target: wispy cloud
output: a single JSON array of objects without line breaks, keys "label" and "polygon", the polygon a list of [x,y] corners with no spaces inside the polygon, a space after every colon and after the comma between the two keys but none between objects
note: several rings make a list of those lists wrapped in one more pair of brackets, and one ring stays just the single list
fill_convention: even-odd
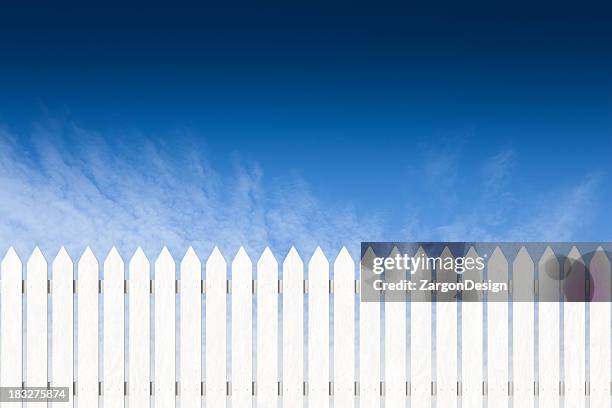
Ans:
[{"label": "wispy cloud", "polygon": [[201,146],[189,137],[183,137],[180,147],[166,145],[165,141],[136,135],[123,135],[136,140],[123,144],[121,134],[108,139],[71,123],[50,123],[36,126],[31,135],[17,135],[4,128],[0,135],[0,247],[14,246],[25,255],[37,244],[52,255],[63,244],[76,256],[88,244],[102,254],[115,244],[128,256],[139,244],[153,255],[165,244],[179,256],[191,245],[205,255],[217,244],[230,256],[243,244],[256,257],[267,244],[282,255],[294,244],[307,255],[319,244],[332,256],[345,244],[356,254],[360,239],[382,238],[381,222],[371,217],[365,220],[345,203],[323,204],[310,191],[305,180],[296,179],[289,183],[267,183],[264,171],[255,163],[236,162],[232,174],[223,174],[211,167]]}]

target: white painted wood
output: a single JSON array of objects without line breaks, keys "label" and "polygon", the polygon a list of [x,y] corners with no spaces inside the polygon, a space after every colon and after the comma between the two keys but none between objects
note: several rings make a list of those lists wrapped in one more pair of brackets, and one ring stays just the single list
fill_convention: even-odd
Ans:
[{"label": "white painted wood", "polygon": [[175,263],[168,249],[164,247],[155,263],[155,286],[154,290],[155,318],[154,336],[155,341],[154,362],[154,396],[155,408],[167,408],[175,406],[175,372],[176,367],[175,356],[176,341],[175,302]]},{"label": "white painted wood", "polygon": [[330,355],[329,350],[329,263],[320,247],[317,247],[308,264],[308,340],[308,370],[309,376],[308,383],[309,387],[308,398],[309,406],[315,408],[330,407],[329,384],[330,378],[329,359]]},{"label": "white painted wood", "polygon": [[125,301],[124,296],[124,263],[116,248],[113,246],[104,263],[103,299],[103,320],[104,324],[103,337],[103,399],[105,407],[124,407],[124,386],[125,376],[124,339],[125,335],[124,314]]},{"label": "white painted wood", "polygon": [[99,319],[98,307],[99,303],[98,289],[99,269],[98,262],[90,248],[88,246],[78,262],[77,313],[78,332],[77,337],[77,403],[79,408],[98,407],[98,381],[99,357],[98,353],[99,345],[98,329]]},{"label": "white painted wood", "polygon": [[[27,263],[26,300],[27,310],[26,363],[26,386],[39,387],[43,387],[47,385],[47,274],[47,263],[40,249],[37,246]],[[27,406],[36,407],[47,406],[46,402],[29,402]]]},{"label": "white painted wood", "polygon": [[128,400],[129,408],[150,406],[150,382],[151,378],[150,363],[150,308],[151,304],[150,285],[150,264],[142,249],[139,247],[130,261],[129,270],[128,304],[129,312],[129,356],[128,365],[129,381]]},{"label": "white painted wood", "polygon": [[[437,378],[436,401],[438,407],[456,407],[458,403],[457,389],[458,375],[458,356],[457,352],[458,348],[457,339],[457,295],[456,291],[451,291],[444,293],[438,293],[436,299],[436,345],[436,370]],[[444,268],[444,263],[441,269],[437,270],[436,281],[451,283],[457,282],[458,276],[452,267],[448,268]],[[452,258],[452,254],[447,246],[441,253],[442,259]]]},{"label": "white painted wood", "polygon": [[52,263],[52,293],[51,297],[52,317],[52,334],[51,365],[50,369],[51,385],[55,387],[69,387],[69,403],[52,403],[51,406],[60,408],[65,407],[72,407],[74,402],[73,393],[73,373],[74,369],[73,362],[74,358],[73,321],[73,277],[73,263],[63,246]]},{"label": "white painted wood", "polygon": [[206,263],[206,289],[205,302],[206,306],[205,329],[206,343],[205,370],[206,391],[205,400],[205,407],[210,408],[225,407],[227,399],[226,385],[227,379],[227,365],[226,346],[227,342],[226,325],[227,308],[226,301],[227,269],[226,262],[216,246]]},{"label": "white painted wood", "polygon": [[[0,387],[20,387],[22,383],[22,263],[13,247],[10,247],[2,261],[0,273],[0,353]],[[19,407],[21,403],[3,403],[1,407]]]},{"label": "white painted wood", "polygon": [[[507,406],[509,395],[508,390],[509,372],[508,341],[509,337],[508,316],[508,291],[502,291],[497,293],[487,292],[488,300],[486,304],[488,315],[487,327],[488,349],[488,407]],[[491,255],[488,262],[488,278],[494,282],[509,282],[508,263],[506,258],[498,245]]]},{"label": "white painted wood", "polygon": [[535,344],[534,321],[534,281],[534,264],[525,247],[521,247],[513,263],[513,338],[513,356],[512,360],[513,368],[513,402],[515,407],[533,407],[535,398],[534,390],[535,374],[534,348]]},{"label": "white painted wood", "polygon": [[292,247],[283,263],[283,373],[283,407],[301,407],[303,403],[304,360],[303,323],[304,310],[303,293],[303,263],[295,248]]},{"label": "white painted wood", "polygon": [[590,407],[610,407],[611,401],[610,377],[612,372],[611,364],[612,336],[610,324],[612,320],[611,309],[611,288],[612,275],[610,261],[601,247],[599,247],[590,262],[589,269],[591,275],[593,292],[593,300],[590,304],[590,365]]},{"label": "white painted wood", "polygon": [[333,399],[335,408],[347,408],[354,407],[355,401],[354,393],[355,371],[355,289],[355,264],[347,249],[343,247],[334,263],[334,280],[333,343],[334,394]]},{"label": "white painted wood", "polygon": [[[385,347],[385,402],[386,406],[397,407],[406,407],[408,402],[406,390],[407,372],[406,305],[407,297],[405,292],[387,291],[384,307]],[[407,279],[407,275],[405,269],[386,269],[384,276],[386,281],[392,282],[396,282]],[[394,257],[399,254],[399,250],[395,247],[390,254],[390,257]]]},{"label": "white painted wood", "polygon": [[231,356],[232,391],[231,398],[232,408],[244,408],[252,406],[252,383],[253,379],[252,338],[252,262],[242,246],[232,262],[232,289],[231,293],[232,309],[231,319],[232,323]]},{"label": "white painted wood", "polygon": [[[565,403],[567,407],[584,407],[586,403],[585,388],[586,377],[585,372],[586,363],[585,350],[585,301],[568,301],[572,297],[567,295],[569,290],[578,290],[584,295],[586,283],[585,266],[581,256],[576,247],[573,247],[564,264],[565,279],[564,283],[565,289],[564,318],[564,363]],[[578,295],[583,300],[583,296]],[[567,286],[570,285],[572,289]]]},{"label": "white painted wood", "polygon": [[[462,299],[461,306],[462,312],[462,407],[483,407],[483,397],[482,386],[484,378],[483,365],[484,344],[483,343],[483,313],[482,292],[473,292],[461,293]],[[475,269],[463,273],[462,278],[464,281],[468,279],[474,280],[475,282],[482,281],[483,277],[482,272]],[[476,259],[479,255],[472,246],[467,253],[466,258]]]},{"label": "white painted wood", "polygon": [[[360,302],[359,329],[359,382],[360,386],[359,393],[360,407],[379,407],[381,403],[380,392],[381,370],[380,363],[381,363],[380,302]],[[365,265],[369,266],[373,265],[373,258],[376,256],[371,248],[368,248],[363,257],[362,261],[362,267]]]},{"label": "white painted wood", "polygon": [[201,362],[202,358],[202,343],[201,339],[202,317],[202,296],[201,292],[202,276],[201,262],[191,246],[181,262],[180,297],[180,389],[179,396],[181,408],[200,408],[202,404],[201,390],[202,374]]},{"label": "white painted wood", "polygon": [[[410,362],[411,374],[410,372],[411,394],[411,407],[432,407],[432,400],[431,385],[433,376],[432,373],[432,355],[431,351],[432,339],[432,312],[431,293],[422,291],[416,291],[411,294],[411,339]],[[418,283],[422,280],[432,280],[432,275],[431,270],[421,268],[416,269],[410,278]],[[420,257],[425,251],[420,247],[414,257]]]},{"label": "white painted wood", "polygon": [[538,263],[539,301],[538,322],[539,326],[538,339],[538,359],[539,407],[558,407],[560,402],[559,388],[560,376],[560,313],[559,295],[560,285],[560,266],[552,249],[547,247]]},{"label": "white painted wood", "polygon": [[257,350],[256,354],[257,362],[257,372],[256,379],[257,389],[256,398],[258,407],[276,407],[279,401],[277,384],[279,380],[278,371],[278,263],[267,246],[257,263],[257,289],[256,293],[257,303]]}]

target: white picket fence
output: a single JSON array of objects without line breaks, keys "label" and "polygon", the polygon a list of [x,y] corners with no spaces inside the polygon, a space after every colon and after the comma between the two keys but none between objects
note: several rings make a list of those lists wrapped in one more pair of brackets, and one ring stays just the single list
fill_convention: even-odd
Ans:
[{"label": "white picket fence", "polygon": [[[152,266],[142,250],[137,250],[127,266],[114,248],[101,266],[88,248],[75,266],[63,248],[49,267],[38,248],[30,257],[24,271],[17,253],[11,248],[2,261],[0,277],[0,385],[6,387],[37,386],[70,386],[71,402],[51,404],[58,407],[175,407],[303,407],[414,407],[536,407],[611,407],[611,303],[427,303],[359,303],[356,264],[344,248],[331,264],[318,248],[305,266],[295,248],[283,259],[281,280],[278,262],[268,248],[254,265],[242,248],[232,260],[230,280],[226,261],[216,248],[203,266],[195,252],[190,248],[178,266],[165,248]],[[488,273],[504,278],[514,269],[514,280],[535,281],[538,265],[555,258],[550,248],[535,262],[524,248],[510,261],[497,249],[488,260]],[[602,250],[591,259],[591,267],[603,272],[598,275],[610,285],[610,262]],[[21,406],[21,403],[1,403],[2,407]],[[538,280],[544,288],[545,273]],[[472,248],[467,256],[477,256]]]}]

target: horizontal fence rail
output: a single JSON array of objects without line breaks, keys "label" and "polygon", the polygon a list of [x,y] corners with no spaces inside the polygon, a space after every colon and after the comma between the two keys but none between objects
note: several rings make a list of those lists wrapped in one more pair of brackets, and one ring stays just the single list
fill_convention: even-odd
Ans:
[{"label": "horizontal fence rail", "polygon": [[[100,262],[89,248],[74,262],[63,247],[50,264],[37,247],[25,264],[11,247],[0,264],[0,386],[16,389],[27,387],[68,387],[69,402],[48,402],[53,407],[226,407],[331,407],[534,407],[612,407],[611,302],[538,302],[539,291],[550,290],[549,274],[539,273],[542,268],[563,270],[567,265],[555,264],[556,255],[550,247],[535,260],[524,247],[510,259],[498,248],[488,258],[485,273],[524,289],[533,302],[512,302],[513,292],[494,302],[462,302],[458,299],[433,302],[405,298],[405,302],[359,302],[359,267],[344,247],[334,259],[328,259],[319,247],[309,259],[304,261],[293,247],[283,260],[277,260],[268,247],[255,262],[242,247],[230,262],[216,248],[204,262],[191,247],[182,259],[176,261],[165,247],[155,260],[149,260],[140,248],[125,262],[115,248]],[[587,264],[601,287],[610,287],[611,267],[605,252],[599,249]],[[21,401],[0,401],[0,407],[22,407]],[[416,270],[415,277],[432,279],[431,271]],[[573,247],[568,257],[580,260],[581,254]],[[26,406],[47,406],[47,401],[28,402]],[[478,270],[470,279],[483,280]],[[476,257],[474,247],[467,254]]]}]

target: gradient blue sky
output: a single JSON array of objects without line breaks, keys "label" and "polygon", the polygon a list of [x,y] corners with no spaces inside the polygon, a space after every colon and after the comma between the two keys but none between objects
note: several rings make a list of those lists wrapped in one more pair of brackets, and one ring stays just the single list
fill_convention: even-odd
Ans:
[{"label": "gradient blue sky", "polygon": [[205,253],[217,244],[230,253],[242,245],[257,253],[267,244],[283,255],[292,244],[310,254],[318,243],[332,256],[345,244],[357,256],[360,240],[612,240],[612,221],[610,180],[612,139],[612,8],[601,4],[551,5],[436,4],[430,8],[390,4],[309,3],[305,5],[285,5],[113,6],[71,6],[56,4],[36,7],[2,6],[0,25],[0,250],[12,244],[25,253],[37,244],[52,253],[65,243],[73,255],[89,243],[103,253],[116,243],[125,254],[142,244],[152,254],[166,244],[178,255],[191,245]]}]

